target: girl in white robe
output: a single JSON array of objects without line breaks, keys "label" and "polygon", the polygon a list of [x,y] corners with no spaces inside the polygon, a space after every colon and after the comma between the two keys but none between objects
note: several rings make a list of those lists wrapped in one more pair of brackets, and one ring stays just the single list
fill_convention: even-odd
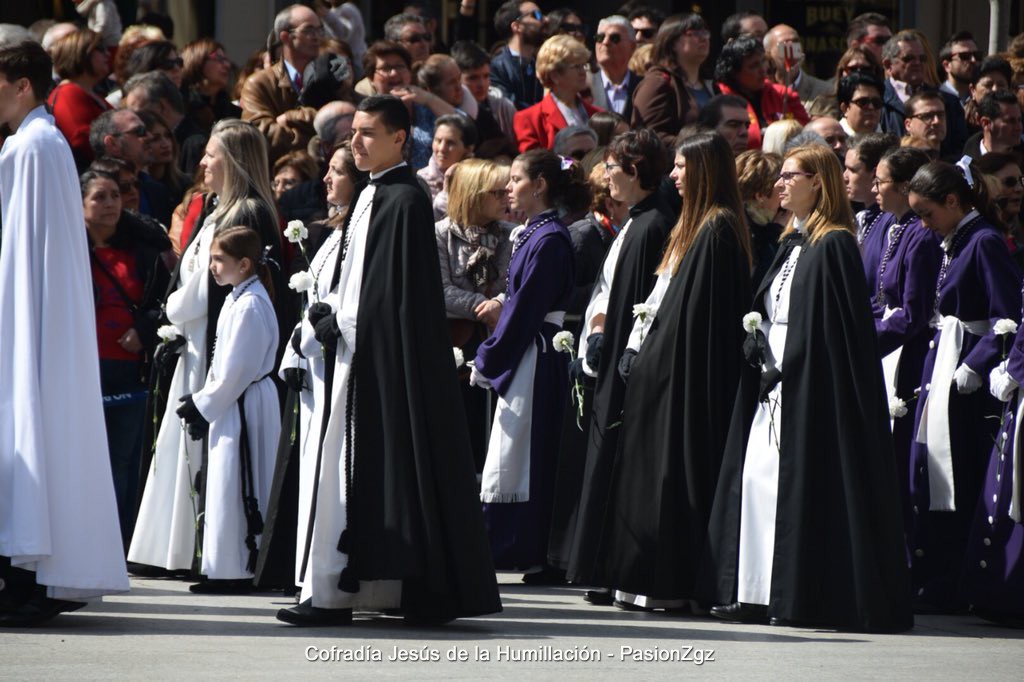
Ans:
[{"label": "girl in white robe", "polygon": [[278,324],[267,288],[271,287],[267,265],[261,262],[261,241],[258,233],[246,227],[232,227],[216,235],[211,246],[210,270],[219,285],[230,284],[234,287],[219,315],[213,360],[204,386],[193,395],[183,397],[177,413],[187,422],[190,434],[199,436],[208,427],[208,460],[201,571],[209,580],[189,588],[197,593],[240,592],[250,590],[258,549],[258,540],[271,487],[276,450],[281,428],[277,390],[272,380],[278,341]]}]

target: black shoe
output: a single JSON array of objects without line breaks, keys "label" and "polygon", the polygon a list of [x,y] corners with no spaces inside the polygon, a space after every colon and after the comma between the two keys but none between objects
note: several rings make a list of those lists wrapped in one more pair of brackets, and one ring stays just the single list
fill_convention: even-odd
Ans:
[{"label": "black shoe", "polygon": [[330,609],[313,607],[310,598],[294,607],[279,610],[276,615],[277,619],[286,623],[302,627],[347,626],[352,624],[352,609]]},{"label": "black shoe", "polygon": [[1000,612],[990,609],[973,607],[971,613],[985,620],[998,625],[1006,627],[1019,629],[1024,628],[1024,616]]},{"label": "black shoe", "polygon": [[615,599],[613,602],[614,606],[625,611],[644,612],[653,612],[654,608],[643,607],[630,602]]},{"label": "black shoe", "polygon": [[756,624],[766,624],[769,622],[767,606],[736,602],[732,604],[726,605],[715,606],[710,609],[710,615],[719,619],[731,622],[738,622]]},{"label": "black shoe", "polygon": [[0,611],[0,627],[32,627],[40,625],[62,613],[74,611],[87,605],[83,602],[69,601],[49,598],[40,593],[36,593],[24,603],[17,607]]},{"label": "black shoe", "polygon": [[194,594],[242,595],[251,593],[254,587],[251,579],[209,579],[189,586],[189,591]]},{"label": "black shoe", "polygon": [[543,566],[542,570],[524,574],[521,581],[526,585],[541,586],[562,585],[566,584],[565,571],[549,566]]},{"label": "black shoe", "polygon": [[161,567],[131,562],[127,562],[127,572],[131,575],[138,577],[153,578],[168,578],[175,577],[175,572]]},{"label": "black shoe", "polygon": [[424,626],[426,627],[443,625],[455,620],[456,616],[450,613],[442,612],[434,613],[408,613],[404,615],[404,620],[407,625],[416,626]]},{"label": "black shoe", "polygon": [[612,590],[603,588],[601,589],[592,589],[585,592],[583,599],[593,605],[604,606],[611,605],[613,602]]},{"label": "black shoe", "polygon": [[771,617],[768,623],[772,626],[792,626],[794,625],[790,620],[778,617]]}]

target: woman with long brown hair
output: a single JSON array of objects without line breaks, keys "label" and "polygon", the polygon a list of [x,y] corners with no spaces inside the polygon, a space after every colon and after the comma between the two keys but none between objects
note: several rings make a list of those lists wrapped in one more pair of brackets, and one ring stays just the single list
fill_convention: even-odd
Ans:
[{"label": "woman with long brown hair", "polygon": [[[702,133],[687,139],[677,149],[672,174],[684,204],[656,271],[658,278],[646,300],[647,312],[609,308],[609,314],[637,316],[617,370],[624,383],[616,458],[607,486],[608,500],[591,582],[619,590],[615,598],[629,606],[648,608],[678,608],[694,596],[697,560],[706,528],[739,375],[742,335],[738,321],[749,306],[751,252],[733,154],[726,140],[717,133]],[[605,420],[603,438],[612,438],[611,419]],[[602,363],[602,370],[615,371],[615,361]],[[643,272],[633,272],[629,279],[642,277]],[[616,278],[615,287],[626,286]]]},{"label": "woman with long brown hair", "polygon": [[910,590],[884,384],[869,297],[838,160],[827,146],[796,147],[785,159],[778,183],[782,189],[782,206],[792,212],[779,253],[754,297],[754,311],[733,321],[747,330],[741,379],[707,535],[707,549],[702,584],[707,599],[719,603],[710,612],[723,620],[823,626],[872,631],[900,631],[912,626]]}]

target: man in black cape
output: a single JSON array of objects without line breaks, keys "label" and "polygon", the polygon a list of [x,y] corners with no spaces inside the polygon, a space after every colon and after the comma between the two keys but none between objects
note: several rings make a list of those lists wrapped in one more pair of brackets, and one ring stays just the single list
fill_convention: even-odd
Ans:
[{"label": "man in black cape", "polygon": [[[777,514],[768,616],[777,624],[812,624],[867,631],[900,631],[912,627],[911,596],[901,512],[880,358],[861,258],[853,233],[837,229],[808,244],[798,232],[787,236],[755,296],[753,309],[766,317],[765,294],[797,243],[805,247],[793,272],[787,336],[782,366],[782,390],[785,402],[781,411]],[[753,416],[761,390],[761,370],[745,362],[708,530],[700,581],[703,601],[733,605],[736,599],[743,464]]]},{"label": "man in black cape", "polygon": [[358,188],[344,227],[344,242],[332,280],[334,307],[324,301],[313,305],[307,314],[328,359],[325,393],[330,398],[315,464],[303,469],[301,476],[313,489],[308,525],[299,527],[302,589],[300,605],[277,612],[280,620],[300,626],[350,624],[352,608],[399,608],[409,621],[438,624],[455,618],[499,612],[501,606],[484,525],[465,416],[462,410],[447,324],[432,225],[432,209],[401,153],[411,127],[408,109],[397,97],[384,95],[363,99],[354,118],[352,148],[356,166],[370,173],[370,182]]}]

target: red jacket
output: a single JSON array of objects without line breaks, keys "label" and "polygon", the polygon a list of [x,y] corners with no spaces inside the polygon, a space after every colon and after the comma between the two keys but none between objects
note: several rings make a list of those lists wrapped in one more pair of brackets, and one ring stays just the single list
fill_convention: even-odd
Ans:
[{"label": "red jacket", "polygon": [[48,99],[48,104],[54,116],[55,124],[67,140],[73,153],[77,165],[81,171],[95,158],[89,142],[89,132],[92,121],[100,115],[111,108],[109,104],[87,92],[75,83],[65,82],[57,86],[51,93]]},{"label": "red jacket", "polygon": [[[810,120],[795,90],[770,81],[766,79],[761,94],[760,106],[762,115],[768,124],[784,118],[794,118],[803,125],[807,124]],[[750,120],[750,125],[748,133],[748,149],[760,149],[762,142],[762,130],[753,107],[748,101],[747,109]],[[747,99],[741,94],[724,83],[717,82],[721,94],[738,96]]]},{"label": "red jacket", "polygon": [[[535,148],[552,149],[557,132],[565,128],[567,124],[551,93],[548,93],[536,104],[515,113],[513,120],[513,126],[520,153]],[[586,112],[588,118],[603,109],[592,106],[583,100],[579,99]]]}]

